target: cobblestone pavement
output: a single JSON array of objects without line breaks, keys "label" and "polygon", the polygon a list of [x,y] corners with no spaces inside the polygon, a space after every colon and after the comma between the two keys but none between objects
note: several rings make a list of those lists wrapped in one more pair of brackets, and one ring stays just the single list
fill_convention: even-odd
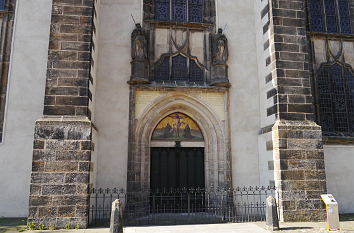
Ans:
[{"label": "cobblestone pavement", "polygon": [[[140,227],[128,227],[124,228],[124,233],[269,233],[270,231],[265,230],[265,225],[264,221],[259,223],[244,223],[224,224],[202,225],[191,225],[169,226],[162,226]],[[325,222],[295,223],[280,223],[281,230],[276,232],[283,233],[323,233],[334,232],[332,231],[327,231],[327,225]],[[97,229],[73,230],[44,231],[25,231],[31,233],[109,233],[109,228],[95,228]],[[341,222],[341,233],[354,233],[354,221],[347,221],[345,222]]]}]

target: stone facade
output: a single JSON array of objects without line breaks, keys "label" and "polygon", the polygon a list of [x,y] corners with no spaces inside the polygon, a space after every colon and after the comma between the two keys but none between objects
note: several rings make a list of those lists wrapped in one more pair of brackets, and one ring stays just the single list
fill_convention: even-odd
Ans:
[{"label": "stone facade", "polygon": [[35,222],[38,224],[43,224],[47,226],[54,226],[58,228],[63,228],[68,222],[75,226],[79,226],[85,229],[88,225],[89,191],[91,160],[91,148],[92,130],[91,123],[86,117],[78,118],[44,117],[36,122],[31,181],[31,185],[28,222]]},{"label": "stone facade", "polygon": [[276,122],[273,128],[273,151],[275,184],[278,190],[281,221],[300,221],[323,220],[325,216],[324,208],[321,206],[320,193],[326,193],[326,178],[324,170],[324,163],[321,128],[314,121],[314,113],[310,74],[310,59],[309,54],[310,50],[306,33],[306,1],[285,1],[275,0],[270,2],[269,9],[270,19],[269,24],[271,55],[269,64],[272,72],[272,82],[275,88],[268,93],[268,98],[273,98],[274,106],[267,109],[268,115],[276,115]]},{"label": "stone facade", "polygon": [[[7,36],[7,43],[1,43],[6,49],[0,48],[3,60],[0,113],[4,114],[6,88],[12,86],[12,97],[8,98],[12,113],[6,119],[13,122],[9,130],[19,132],[9,141],[0,144],[0,156],[7,156],[3,166],[6,174],[1,176],[0,190],[10,185],[7,181],[16,176],[16,184],[30,178],[31,190],[21,195],[29,197],[29,221],[62,228],[66,223],[88,227],[89,188],[122,188],[128,192],[148,191],[150,187],[150,147],[159,147],[161,142],[151,141],[151,134],[161,119],[178,111],[193,119],[200,128],[205,140],[188,147],[204,147],[205,188],[235,188],[239,186],[277,186],[281,221],[307,221],[324,219],[324,211],[319,194],[336,191],[343,210],[351,213],[354,209],[351,199],[354,184],[343,182],[348,174],[354,174],[354,169],[350,166],[354,149],[353,138],[329,138],[323,135],[316,114],[316,72],[325,60],[329,49],[333,54],[343,45],[340,61],[354,67],[353,35],[314,33],[309,30],[307,0],[268,0],[256,1],[204,0],[202,22],[175,22],[155,20],[155,0],[46,0],[48,6],[52,4],[52,16],[50,22],[48,9],[38,9],[48,15],[47,24],[51,23],[50,34],[46,32],[45,43],[50,42],[42,56],[43,64],[48,56],[47,66],[38,64],[37,57],[30,59],[34,49],[23,52],[30,45],[36,49],[36,30],[24,29],[32,15],[17,19],[14,32],[23,43],[14,40],[15,57],[12,70],[18,75],[8,77],[14,85],[8,85],[7,74],[13,11],[1,13],[1,17],[10,17],[2,30]],[[21,117],[33,111],[26,105],[19,111],[18,104],[34,96],[38,103],[39,94],[27,94],[29,83],[33,86],[35,78],[47,81],[38,85],[31,91],[45,90],[44,105],[38,107],[31,122],[38,118],[34,127],[24,129]],[[182,62],[188,76],[174,79],[173,62],[175,58]],[[19,199],[18,195],[0,200],[0,214]],[[24,12],[30,12],[39,0],[23,0],[18,6]],[[32,135],[34,130],[33,162],[26,161],[31,155],[32,138],[25,136],[30,148],[25,148],[19,135]],[[158,79],[155,71],[165,60],[171,62],[164,67]],[[184,142],[179,144],[172,140],[162,146],[185,146]],[[349,0],[353,16],[354,0]],[[11,191],[6,191],[6,196],[11,196]],[[15,31],[21,28],[25,33]],[[24,161],[20,166],[18,160]]]},{"label": "stone facade", "polygon": [[89,102],[92,98],[89,89],[91,62],[91,43],[93,28],[93,0],[72,1],[62,0],[53,0],[49,47],[47,77],[43,117],[36,122],[34,138],[32,171],[28,221],[61,228],[68,223],[85,229],[88,225],[88,217],[90,182],[90,172],[93,168],[91,161],[92,135],[92,125],[90,118]]}]

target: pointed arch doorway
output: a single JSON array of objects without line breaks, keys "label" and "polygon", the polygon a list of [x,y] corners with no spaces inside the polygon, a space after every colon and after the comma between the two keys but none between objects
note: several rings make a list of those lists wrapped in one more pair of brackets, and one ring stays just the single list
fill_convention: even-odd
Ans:
[{"label": "pointed arch doorway", "polygon": [[154,192],[158,192],[162,190],[197,189],[205,189],[205,172],[204,139],[203,135],[197,123],[188,116],[180,112],[176,112],[168,115],[159,122],[153,132],[151,140],[151,145],[150,182],[150,189]]}]

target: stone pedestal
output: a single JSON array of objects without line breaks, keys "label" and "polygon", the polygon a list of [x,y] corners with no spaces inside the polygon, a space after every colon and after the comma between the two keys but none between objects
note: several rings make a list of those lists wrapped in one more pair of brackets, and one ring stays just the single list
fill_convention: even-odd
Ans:
[{"label": "stone pedestal", "polygon": [[228,69],[227,65],[223,64],[219,64],[217,65],[213,65],[211,69],[211,81],[210,85],[215,86],[225,87],[229,87],[230,85],[227,74],[228,74]]},{"label": "stone pedestal", "polygon": [[34,138],[34,144],[32,170],[30,186],[29,211],[28,222],[34,222],[38,224],[43,224],[47,227],[54,226],[57,228],[64,228],[65,224],[69,223],[74,227],[78,225],[82,228],[86,228],[88,224],[89,198],[89,191],[91,160],[91,144],[92,132],[91,121],[84,117],[43,117],[36,122]]},{"label": "stone pedestal", "polygon": [[317,221],[325,219],[325,211],[321,205],[321,194],[326,193],[326,179],[324,161],[324,157],[322,141],[321,127],[311,121],[283,121],[277,121],[273,127],[273,152],[275,179],[275,183],[279,197],[280,221]]},{"label": "stone pedestal", "polygon": [[110,226],[110,233],[123,233],[123,215],[122,202],[121,204],[120,200],[116,199],[112,204],[112,208]]},{"label": "stone pedestal", "polygon": [[131,62],[131,77],[129,82],[127,83],[132,84],[145,84],[150,83],[149,78],[148,68],[149,64],[147,59],[145,60],[135,60]]},{"label": "stone pedestal", "polygon": [[275,198],[271,196],[269,196],[266,201],[266,225],[268,229],[273,231],[278,230],[279,230],[279,223],[277,209],[277,204]]}]

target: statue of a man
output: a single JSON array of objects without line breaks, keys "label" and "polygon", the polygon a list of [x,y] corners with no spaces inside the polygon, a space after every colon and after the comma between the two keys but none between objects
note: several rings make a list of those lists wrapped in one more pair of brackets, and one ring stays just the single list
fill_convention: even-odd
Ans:
[{"label": "statue of a man", "polygon": [[136,29],[133,31],[132,36],[132,58],[135,59],[146,59],[147,57],[147,52],[146,48],[147,46],[147,42],[146,38],[145,33],[140,24],[136,24]]},{"label": "statue of a man", "polygon": [[218,29],[218,33],[215,35],[214,40],[214,50],[213,48],[214,56],[214,64],[226,64],[226,62],[228,58],[228,48],[227,39],[225,35],[224,36],[223,31],[222,29]]}]

